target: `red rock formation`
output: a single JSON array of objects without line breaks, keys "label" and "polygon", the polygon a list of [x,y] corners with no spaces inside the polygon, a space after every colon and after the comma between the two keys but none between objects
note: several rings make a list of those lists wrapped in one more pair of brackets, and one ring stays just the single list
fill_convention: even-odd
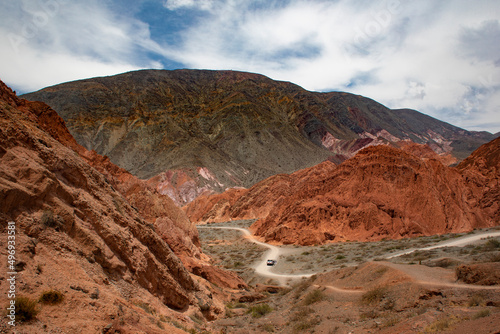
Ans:
[{"label": "red rock formation", "polygon": [[408,140],[404,140],[397,143],[395,147],[399,148],[420,158],[425,159],[433,159],[441,161],[445,166],[449,166],[457,163],[458,159],[453,156],[449,153],[445,152],[440,154],[436,153],[429,145],[425,144],[418,144]]},{"label": "red rock formation", "polygon": [[294,192],[296,188],[300,188],[304,182],[318,174],[327,174],[334,170],[336,164],[326,161],[316,166],[300,170],[292,174],[279,174],[268,178],[256,184],[249,189],[239,188],[234,188],[220,194],[199,197],[194,201],[190,203],[183,208],[190,219],[195,222],[204,223],[222,222],[231,220],[263,218],[267,216],[273,207],[277,205],[279,201],[287,197]]},{"label": "red rock formation", "polygon": [[467,231],[477,227],[493,226],[482,210],[464,199],[475,197],[467,186],[458,170],[443,166],[438,160],[424,160],[400,150],[385,146],[377,146],[364,149],[353,158],[346,161],[329,174],[318,173],[315,178],[310,178],[290,190],[290,195],[280,201],[272,209],[267,217],[256,222],[252,227],[255,234],[261,236],[266,240],[286,243],[311,244],[322,243],[329,240],[337,241],[354,240],[374,240]]},{"label": "red rock formation", "polygon": [[[201,197],[183,209],[194,222],[215,222],[236,219],[261,218],[252,227],[255,234],[261,236],[266,240],[284,243],[313,244],[331,241],[360,240],[374,240],[467,231],[477,227],[498,225],[498,193],[498,140],[479,149],[457,168],[446,167],[440,161],[450,162],[449,157],[436,155],[428,146],[405,142],[398,143],[406,151],[383,145],[368,147],[337,167],[328,162],[288,175],[276,175],[258,183],[248,190],[232,190],[223,194]],[[404,151],[414,152],[418,157]]]},{"label": "red rock formation", "polygon": [[[179,258],[184,257],[191,267],[208,265],[201,254],[196,230],[184,214],[168,197],[159,194],[145,183],[109,162],[108,157],[103,157],[78,145],[68,132],[61,118],[45,104],[20,99],[0,81],[0,222],[4,232],[9,221],[15,221],[19,247],[18,262],[23,262],[22,281],[26,288],[24,294],[34,294],[49,288],[68,291],[70,286],[91,286],[101,292],[102,301],[110,304],[95,306],[103,312],[101,322],[107,321],[108,309],[119,300],[130,308],[130,298],[137,295],[150,300],[157,300],[173,309],[201,309],[209,319],[223,311],[223,303],[212,298],[202,279],[190,274]],[[0,241],[2,262],[6,263],[6,239],[4,234]],[[86,304],[72,292],[67,295],[73,305]],[[226,279],[232,284],[242,280],[229,274]],[[216,282],[223,280],[224,272],[220,272]],[[78,309],[67,312],[78,317]],[[43,270],[48,274],[42,274],[42,265],[51,264]],[[6,283],[4,279],[0,284],[4,289]]]},{"label": "red rock formation", "polygon": [[481,146],[457,166],[457,169],[461,171],[468,185],[473,191],[474,196],[472,196],[467,199],[472,205],[476,205],[486,212],[492,224],[499,224],[500,220],[500,137],[490,142]]}]

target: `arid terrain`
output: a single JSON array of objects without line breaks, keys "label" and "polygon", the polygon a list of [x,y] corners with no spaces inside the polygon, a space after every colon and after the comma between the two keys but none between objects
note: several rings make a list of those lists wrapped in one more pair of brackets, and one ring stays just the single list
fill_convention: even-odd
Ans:
[{"label": "arid terrain", "polygon": [[[500,139],[488,132],[469,132],[411,110],[391,110],[372,100],[346,93],[313,93],[287,82],[278,82],[257,74],[228,71],[139,71],[106,78],[97,78],[54,86],[26,96],[43,99],[55,106],[23,99],[0,81],[0,262],[8,265],[9,274],[0,276],[0,290],[14,289],[16,294],[0,294],[0,303],[5,310],[0,322],[0,333],[118,333],[122,334],[153,333],[424,333],[428,332],[477,333],[500,333]],[[7,307],[15,301],[17,326],[13,332]],[[265,260],[277,261],[269,267]]]},{"label": "arid terrain", "polygon": [[[256,289],[250,296],[243,295],[226,305],[226,318],[214,321],[210,327],[224,333],[460,333],[496,333],[500,331],[500,228],[478,230],[465,234],[451,234],[410,239],[363,242],[332,243],[320,246],[279,246],[283,253],[272,271],[283,274],[316,273],[311,278],[290,280],[281,286],[278,281],[255,274],[254,267],[267,259],[262,257],[266,249],[256,245],[243,236],[240,231],[219,229],[219,227],[248,227],[253,221],[235,221],[198,227],[204,252],[212,256],[216,264],[224,268],[235,271]],[[485,235],[489,233],[497,234],[495,238],[484,238],[461,247],[445,247],[426,250],[420,250],[478,235]],[[401,256],[396,255],[411,250],[415,252]]]}]

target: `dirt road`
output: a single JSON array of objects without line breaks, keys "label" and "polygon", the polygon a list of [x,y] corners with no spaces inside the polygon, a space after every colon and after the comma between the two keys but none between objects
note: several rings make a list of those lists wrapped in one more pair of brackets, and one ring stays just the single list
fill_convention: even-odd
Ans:
[{"label": "dirt road", "polygon": [[199,225],[196,227],[201,228],[226,229],[235,230],[242,232],[245,238],[254,243],[263,247],[269,248],[268,251],[264,253],[262,260],[257,263],[254,267],[255,272],[260,275],[266,277],[272,278],[279,282],[281,285],[285,285],[287,280],[292,280],[310,277],[314,274],[280,274],[273,271],[274,267],[266,265],[268,259],[278,260],[283,253],[283,250],[278,247],[265,243],[256,240],[254,236],[247,229],[235,227],[207,226],[201,226]]},{"label": "dirt road", "polygon": [[[261,260],[253,266],[256,273],[262,276],[271,278],[277,281],[282,285],[286,285],[287,281],[311,277],[315,273],[303,274],[282,274],[274,272],[275,266],[267,266],[267,259],[279,260],[280,256],[284,254],[284,250],[279,247],[275,246],[256,240],[249,230],[237,227],[221,226],[203,226],[198,225],[197,228],[237,230],[241,232],[247,240],[269,249],[264,254]],[[444,247],[461,247],[489,237],[495,237],[500,236],[500,231],[495,231],[465,236],[454,240],[442,242],[432,246],[408,250],[391,255],[385,258],[389,259],[411,253],[420,250],[429,250]],[[461,284],[453,283],[451,278],[447,277],[446,278],[440,277],[429,281],[429,275],[422,276],[421,269],[414,271],[411,266],[393,264],[388,262],[387,265],[394,267],[406,273],[422,284],[441,285],[460,287]],[[465,287],[471,287],[467,285],[462,285]],[[359,293],[359,291],[352,291],[355,293]]]},{"label": "dirt road", "polygon": [[385,259],[389,259],[416,252],[414,251],[430,250],[438,248],[447,247],[462,247],[467,245],[489,237],[496,237],[500,236],[500,231],[495,232],[489,232],[472,235],[468,235],[463,237],[458,238],[454,240],[450,240],[439,243],[435,245],[422,248],[412,249],[397,253],[387,257]]}]

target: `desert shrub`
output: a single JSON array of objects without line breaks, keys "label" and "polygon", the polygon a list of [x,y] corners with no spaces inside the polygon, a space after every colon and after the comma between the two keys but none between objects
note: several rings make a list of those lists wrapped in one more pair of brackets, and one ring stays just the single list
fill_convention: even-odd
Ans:
[{"label": "desert shrub", "polygon": [[454,322],[454,318],[443,318],[437,320],[433,323],[428,326],[425,330],[425,332],[441,332],[451,327]]},{"label": "desert shrub", "polygon": [[262,329],[267,332],[271,333],[275,331],[274,329],[274,325],[270,324],[265,324],[261,326]]},{"label": "desert shrub", "polygon": [[480,311],[473,315],[472,319],[477,319],[489,316],[490,314],[490,310],[486,309],[484,309]]},{"label": "desert shrub", "polygon": [[392,316],[393,317],[389,317],[382,323],[382,327],[391,327],[396,325],[400,321],[398,317]]},{"label": "desert shrub", "polygon": [[27,297],[20,297],[15,298],[16,313],[15,317],[17,322],[24,322],[29,321],[36,318],[36,316],[39,312],[37,300],[33,300]]},{"label": "desert shrub", "polygon": [[362,320],[367,319],[375,319],[381,316],[380,315],[380,314],[374,310],[370,310],[368,311],[362,312],[360,313],[360,317]]},{"label": "desert shrub", "polygon": [[259,318],[271,312],[272,312],[273,309],[267,304],[260,304],[258,305],[253,306],[247,311],[255,318]]},{"label": "desert shrub", "polygon": [[154,315],[156,314],[156,310],[148,303],[140,301],[134,301],[133,303],[137,306],[141,308],[146,312],[152,315]]},{"label": "desert shrub", "polygon": [[311,284],[310,280],[302,280],[293,287],[294,293],[294,297],[298,299],[301,294],[303,292],[311,286]]},{"label": "desert shrub", "polygon": [[320,322],[318,319],[314,318],[309,318],[309,319],[302,321],[296,324],[295,324],[293,328],[295,333],[304,333],[304,331],[308,330],[315,326],[319,324]]},{"label": "desert shrub", "polygon": [[243,303],[238,302],[236,303],[229,303],[225,306],[229,309],[246,308],[247,306]]},{"label": "desert shrub", "polygon": [[298,311],[295,312],[291,318],[291,322],[299,322],[304,320],[310,317],[310,314],[314,313],[314,311],[312,308],[308,307],[299,307]]},{"label": "desert shrub", "polygon": [[481,306],[483,303],[484,305],[485,298],[483,294],[481,293],[476,293],[469,298],[468,302],[468,306],[470,307],[477,306]]},{"label": "desert shrub", "polygon": [[61,303],[64,299],[64,295],[62,292],[54,290],[47,290],[49,291],[44,291],[39,298],[39,302],[45,304],[49,304],[53,305]]},{"label": "desert shrub", "polygon": [[42,215],[41,220],[41,221],[44,226],[51,227],[55,227],[59,224],[54,216],[53,212],[49,210],[45,210]]},{"label": "desert shrub", "polygon": [[379,302],[383,299],[387,291],[387,287],[377,287],[368,291],[362,295],[361,300],[364,304],[371,304]]},{"label": "desert shrub", "polygon": [[491,250],[500,249],[500,241],[496,239],[488,239],[486,243],[484,245],[484,249],[487,250]]},{"label": "desert shrub", "polygon": [[305,306],[306,305],[310,305],[323,300],[325,298],[324,293],[320,290],[316,289],[307,294],[303,302]]}]

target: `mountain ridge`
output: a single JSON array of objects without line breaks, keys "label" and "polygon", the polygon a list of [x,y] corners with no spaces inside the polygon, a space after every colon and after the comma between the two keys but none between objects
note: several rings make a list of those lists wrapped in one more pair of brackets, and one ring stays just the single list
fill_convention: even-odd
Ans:
[{"label": "mountain ridge", "polygon": [[493,138],[491,134],[470,132],[408,109],[391,110],[371,99],[343,92],[310,92],[292,83],[274,80],[259,74],[245,72],[197,70],[141,70],[108,77],[94,78],[56,85],[22,96],[28,99],[45,101],[63,117],[71,133],[80,144],[110,158],[112,162],[144,179],[159,177],[158,189],[172,197],[178,205],[184,205],[200,195],[209,192],[221,192],[230,187],[240,186],[248,187],[269,176],[281,173],[290,173],[329,160],[339,163],[351,157],[362,148],[370,145],[393,144],[405,139],[427,145],[440,154],[454,154],[458,162],[480,145]]}]

